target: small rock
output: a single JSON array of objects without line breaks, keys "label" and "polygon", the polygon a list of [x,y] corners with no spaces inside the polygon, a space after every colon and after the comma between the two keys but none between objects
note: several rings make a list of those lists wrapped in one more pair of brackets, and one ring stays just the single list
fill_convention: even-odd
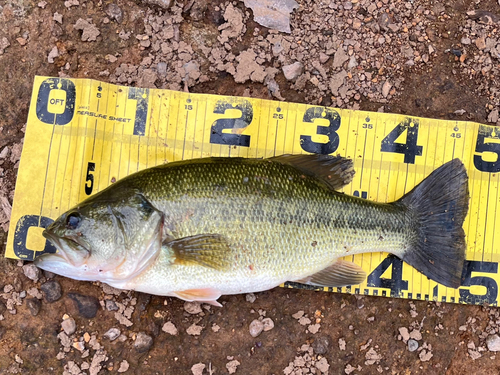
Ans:
[{"label": "small rock", "polygon": [[489,351],[491,351],[495,352],[500,351],[500,337],[496,334],[489,336],[486,340],[487,347]]},{"label": "small rock", "polygon": [[342,66],[349,58],[349,57],[342,47],[341,47],[335,52],[334,57],[333,64],[332,64],[334,68],[338,68]]},{"label": "small rock", "polygon": [[41,272],[40,271],[38,267],[36,267],[33,263],[29,263],[24,265],[23,264],[22,270],[23,268],[24,275],[35,282],[37,282],[40,277]]},{"label": "small rock", "polygon": [[486,44],[485,39],[484,37],[480,37],[475,40],[475,44],[478,49],[482,50],[486,48]]},{"label": "small rock", "polygon": [[64,331],[68,336],[74,333],[75,332],[77,327],[76,326],[75,320],[72,318],[68,318],[64,320],[63,320],[61,324],[61,326]]},{"label": "small rock", "polygon": [[461,44],[466,45],[472,44],[471,43],[471,39],[467,37],[463,37],[461,40]]},{"label": "small rock", "polygon": [[114,341],[116,339],[120,336],[121,332],[118,328],[113,328],[115,327],[111,328],[105,333],[104,333],[103,337],[109,339],[110,341]]},{"label": "small rock", "polygon": [[47,59],[48,62],[52,64],[56,60],[53,60],[59,56],[59,52],[57,46],[54,46],[50,52],[49,53]]},{"label": "small rock", "polygon": [[122,373],[127,371],[129,368],[129,363],[125,360],[123,360],[120,364],[119,369],[117,371],[118,373]]},{"label": "small rock", "polygon": [[422,362],[425,362],[430,360],[433,356],[433,354],[431,352],[424,349],[419,353],[419,357]]},{"label": "small rock", "polygon": [[96,41],[98,36],[100,35],[100,32],[96,26],[96,25],[81,18],[79,18],[73,27],[77,30],[82,30],[82,34],[81,39],[83,41]]},{"label": "small rock", "polygon": [[283,66],[282,68],[284,75],[287,80],[292,81],[299,77],[302,74],[303,70],[303,65],[302,63],[297,61],[295,63]]},{"label": "small rock", "polygon": [[327,374],[328,372],[328,370],[330,366],[328,363],[327,359],[324,357],[315,363],[315,367],[319,370],[322,372],[320,373]]},{"label": "small rock", "polygon": [[60,14],[57,12],[56,11],[53,15],[53,20],[59,23],[60,24],[62,24],[63,18],[62,14]]},{"label": "small rock", "polygon": [[29,309],[32,316],[37,316],[40,311],[41,307],[41,302],[36,298],[31,298],[27,299],[27,305]]},{"label": "small rock", "polygon": [[0,153],[0,159],[6,159],[8,156],[10,151],[8,147],[9,146],[5,146]]},{"label": "small rock", "polygon": [[264,328],[264,326],[262,322],[256,319],[250,323],[249,330],[250,334],[252,337],[256,337],[260,335]]},{"label": "small rock", "polygon": [[392,84],[387,80],[386,80],[383,85],[382,88],[382,94],[386,99],[389,94],[391,87],[392,89]]},{"label": "small rock", "polygon": [[158,6],[164,9],[169,9],[172,4],[172,0],[142,0],[142,2],[146,4]]},{"label": "small rock", "polygon": [[135,340],[134,345],[135,350],[139,353],[143,353],[149,350],[153,344],[153,338],[143,332],[139,332]]},{"label": "small rock", "polygon": [[5,37],[4,37],[0,39],[0,55],[1,55],[6,51],[4,50],[10,46],[10,44],[9,40]]},{"label": "small rock", "polygon": [[417,341],[422,339],[422,335],[420,331],[416,330],[413,330],[410,334],[410,338],[416,340],[417,340]]},{"label": "small rock", "polygon": [[240,364],[240,362],[236,360],[232,360],[226,364],[226,368],[230,375],[236,372],[237,370],[237,368]]},{"label": "small rock", "polygon": [[105,302],[105,306],[108,311],[117,311],[119,309],[115,302],[111,300],[106,300]]},{"label": "small rock", "polygon": [[176,335],[178,334],[178,330],[175,325],[171,322],[169,322],[171,321],[167,322],[163,325],[162,330],[163,331],[171,335]]},{"label": "small rock", "polygon": [[349,60],[348,67],[348,69],[351,69],[358,66],[358,64],[355,56],[353,55],[352,55]]},{"label": "small rock", "polygon": [[254,303],[256,299],[256,297],[254,293],[247,293],[245,297],[247,302],[252,303]]},{"label": "small rock", "polygon": [[[330,344],[330,340],[329,337],[325,336],[321,336],[314,340],[314,341],[311,346],[312,346],[314,353],[318,354],[323,355],[327,352]],[[344,342],[344,351],[345,349],[345,340]]]},{"label": "small rock", "polygon": [[263,331],[268,331],[273,329],[274,327],[274,323],[272,319],[270,318],[264,318],[262,321],[263,327]]},{"label": "small rock", "polygon": [[82,295],[77,293],[68,293],[68,297],[72,299],[76,303],[79,313],[82,317],[90,319],[95,317],[100,306],[99,302],[96,297]]},{"label": "small rock", "polygon": [[184,310],[189,313],[189,314],[194,315],[198,314],[202,312],[201,304],[198,302],[193,301],[189,301],[184,303]]},{"label": "small rock", "polygon": [[106,7],[105,12],[110,18],[116,20],[117,23],[121,23],[123,20],[123,14],[122,10],[117,4],[111,3]]},{"label": "small rock", "polygon": [[325,64],[329,59],[331,57],[326,54],[322,52],[319,55],[319,60],[321,64]]},{"label": "small rock", "polygon": [[499,117],[499,110],[497,109],[493,109],[488,116],[488,122],[495,123],[498,121]]},{"label": "small rock", "polygon": [[408,342],[408,350],[411,352],[413,352],[417,350],[419,346],[418,341],[417,341],[413,339],[409,339]]},{"label": "small rock", "polygon": [[60,285],[57,281],[53,280],[49,280],[43,284],[40,287],[43,293],[45,301],[49,303],[52,303],[60,299],[62,295],[62,290]]},{"label": "small rock", "polygon": [[203,375],[203,370],[205,369],[206,365],[202,363],[197,363],[191,367],[191,371],[193,375]]},{"label": "small rock", "polygon": [[193,324],[187,328],[186,333],[190,334],[188,335],[198,336],[200,335],[203,329],[203,327],[195,324]]},{"label": "small rock", "polygon": [[405,342],[409,341],[410,335],[407,328],[405,327],[400,327],[399,330],[400,335],[402,336],[402,340]]}]

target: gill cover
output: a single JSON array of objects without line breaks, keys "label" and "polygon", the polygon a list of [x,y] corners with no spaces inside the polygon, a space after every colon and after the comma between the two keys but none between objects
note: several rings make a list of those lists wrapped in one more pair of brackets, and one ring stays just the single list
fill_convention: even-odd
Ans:
[{"label": "gill cover", "polygon": [[158,255],[161,248],[161,242],[163,222],[163,213],[158,211],[138,190],[122,188],[111,190],[107,189],[86,200],[60,217],[44,231],[44,236],[52,242],[59,251],[55,254],[45,254],[35,260],[38,267],[72,278],[82,280],[95,280],[111,283],[118,283],[129,280],[142,272]]}]

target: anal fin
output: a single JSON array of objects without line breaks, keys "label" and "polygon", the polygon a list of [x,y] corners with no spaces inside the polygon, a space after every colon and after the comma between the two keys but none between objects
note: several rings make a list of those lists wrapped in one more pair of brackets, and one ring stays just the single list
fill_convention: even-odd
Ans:
[{"label": "anal fin", "polygon": [[297,282],[310,285],[328,287],[340,287],[350,285],[356,285],[362,283],[366,277],[366,272],[361,267],[354,263],[342,260],[338,260],[337,262],[326,268],[314,274],[300,280],[295,281]]}]

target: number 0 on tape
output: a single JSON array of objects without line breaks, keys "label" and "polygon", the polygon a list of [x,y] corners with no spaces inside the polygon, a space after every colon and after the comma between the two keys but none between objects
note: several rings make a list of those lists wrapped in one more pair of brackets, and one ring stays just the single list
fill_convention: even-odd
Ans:
[{"label": "number 0 on tape", "polygon": [[[38,253],[55,252],[55,248],[41,236],[41,232],[58,216],[87,197],[105,188],[113,182],[139,170],[177,160],[214,156],[269,157],[277,155],[302,153],[339,154],[354,160],[356,174],[352,183],[343,189],[345,193],[374,201],[389,202],[400,198],[439,166],[454,158],[460,158],[467,168],[471,198],[469,212],[464,224],[467,242],[467,252],[461,287],[457,290],[438,285],[397,258],[385,253],[359,254],[348,258],[366,270],[368,277],[364,283],[355,287],[323,288],[331,291],[474,304],[497,304],[500,254],[500,233],[496,235],[496,222],[500,217],[499,197],[500,155],[500,129],[475,123],[427,119],[400,115],[357,111],[257,99],[186,93],[166,90],[125,87],[84,79],[36,77],[17,182],[5,257],[30,260]],[[286,283],[288,287],[312,288],[300,284]]]}]

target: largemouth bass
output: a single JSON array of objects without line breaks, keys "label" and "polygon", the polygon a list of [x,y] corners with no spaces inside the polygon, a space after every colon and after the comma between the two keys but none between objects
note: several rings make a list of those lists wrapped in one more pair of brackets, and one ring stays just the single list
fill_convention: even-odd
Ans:
[{"label": "largemouth bass", "polygon": [[215,304],[221,295],[264,291],[288,281],[331,287],[360,284],[367,275],[358,265],[338,258],[354,254],[385,251],[394,254],[431,279],[448,287],[456,288],[460,286],[466,246],[462,225],[468,210],[468,177],[462,161],[455,159],[441,166],[410,192],[394,203],[381,204],[346,195],[337,191],[351,181],[354,173],[352,161],[346,158],[317,155],[285,155],[269,159],[209,158],[176,162],[147,169],[126,177],[82,202],[59,217],[42,233],[57,247],[57,253],[42,255],[34,261],[38,267],[73,279],[105,282],[113,287]]}]

